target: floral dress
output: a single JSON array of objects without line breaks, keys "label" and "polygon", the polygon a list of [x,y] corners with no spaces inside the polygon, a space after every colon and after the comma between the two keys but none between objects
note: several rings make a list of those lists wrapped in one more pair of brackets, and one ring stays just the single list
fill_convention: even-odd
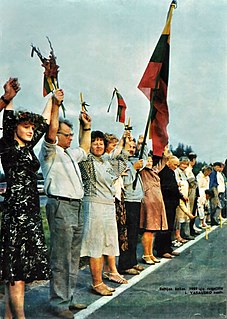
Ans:
[{"label": "floral dress", "polygon": [[0,257],[0,280],[12,283],[21,280],[27,283],[36,280],[44,280],[48,279],[50,274],[47,247],[46,247],[40,211],[39,195],[37,189],[37,172],[39,168],[39,162],[34,153],[33,148],[41,138],[45,131],[47,126],[42,116],[35,114],[36,126],[33,139],[25,147],[20,147],[14,139],[15,115],[13,111],[4,111],[3,124],[3,136],[0,144],[2,165],[5,173],[7,184],[7,188],[3,205],[1,228]]}]

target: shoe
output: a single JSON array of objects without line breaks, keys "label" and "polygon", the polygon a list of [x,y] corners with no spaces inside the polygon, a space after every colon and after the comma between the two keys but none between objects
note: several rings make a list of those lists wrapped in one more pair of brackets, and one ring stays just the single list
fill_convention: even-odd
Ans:
[{"label": "shoe", "polygon": [[142,258],[143,263],[151,265],[155,265],[155,263],[150,257],[150,255],[143,255]]},{"label": "shoe", "polygon": [[180,242],[179,242],[176,240],[172,242],[172,246],[175,247],[180,247],[184,244]]},{"label": "shoe", "polygon": [[217,226],[221,224],[217,221],[215,220],[214,220],[211,221],[211,226]]},{"label": "shoe", "polygon": [[155,262],[156,263],[160,263],[161,261],[154,256],[152,255],[150,255],[151,260]]},{"label": "shoe", "polygon": [[184,238],[186,240],[194,240],[195,238],[196,237],[190,235]]},{"label": "shoe", "polygon": [[183,244],[184,243],[188,242],[187,241],[186,239],[181,237],[177,237],[177,241]]},{"label": "shoe", "polygon": [[93,292],[99,295],[106,296],[112,296],[112,291],[109,290],[106,285],[102,282],[101,283],[94,286],[93,284],[92,287],[92,292]]},{"label": "shoe", "polygon": [[200,233],[202,232],[202,229],[197,227],[194,223],[193,227],[194,231]]},{"label": "shoe", "polygon": [[143,271],[145,268],[141,265],[138,264],[132,267],[138,271]]},{"label": "shoe", "polygon": [[175,251],[172,251],[171,255],[174,256],[180,256],[180,253]]},{"label": "shoe", "polygon": [[110,281],[121,284],[126,284],[129,282],[126,279],[117,272],[115,273],[108,272],[104,272],[103,274],[104,278],[108,279]]},{"label": "shoe", "polygon": [[68,309],[63,310],[61,311],[62,310],[57,310],[51,309],[51,313],[56,316],[60,318],[69,319],[74,319],[74,315],[73,312]]},{"label": "shoe", "polygon": [[123,271],[123,273],[131,275],[139,275],[140,273],[141,272],[133,268],[129,268],[131,269],[127,269]]},{"label": "shoe", "polygon": [[173,258],[172,254],[168,253],[166,253],[162,255],[163,258],[172,259]]},{"label": "shoe", "polygon": [[201,234],[201,232],[198,232],[194,230],[194,231],[191,232],[191,236],[194,236],[195,237]]},{"label": "shoe", "polygon": [[87,307],[87,305],[85,304],[79,303],[77,304],[73,304],[69,306],[69,310],[73,311],[74,310],[80,310],[88,308]]}]

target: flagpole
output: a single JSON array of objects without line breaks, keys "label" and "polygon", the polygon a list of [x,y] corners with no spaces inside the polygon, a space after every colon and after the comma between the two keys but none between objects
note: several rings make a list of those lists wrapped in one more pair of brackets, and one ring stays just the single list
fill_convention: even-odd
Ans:
[{"label": "flagpole", "polygon": [[[160,72],[159,72],[156,78],[155,88],[152,90],[153,94],[152,93],[152,98],[150,101],[150,108],[144,133],[144,138],[141,147],[139,156],[139,160],[142,159],[146,142],[148,131],[151,120],[153,110],[154,106],[154,102],[156,95],[156,93],[158,89],[158,85],[160,77]],[[139,173],[139,170],[137,170],[136,174],[135,179],[133,182],[133,190],[135,190]]]}]

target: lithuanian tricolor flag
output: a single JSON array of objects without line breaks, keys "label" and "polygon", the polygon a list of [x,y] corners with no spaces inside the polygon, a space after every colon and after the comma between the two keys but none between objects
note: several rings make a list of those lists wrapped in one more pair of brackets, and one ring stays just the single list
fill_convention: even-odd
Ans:
[{"label": "lithuanian tricolor flag", "polygon": [[167,126],[169,122],[169,117],[167,101],[168,75],[169,77],[169,63],[170,41],[170,29],[173,9],[176,7],[176,1],[172,1],[169,10],[165,26],[149,62],[141,80],[138,87],[153,104],[151,107],[153,107],[151,118],[150,127],[150,137],[152,140],[152,146],[153,154],[158,156],[162,156],[164,148],[168,143],[168,139]]},{"label": "lithuanian tricolor flag", "polygon": [[118,121],[122,123],[125,123],[125,119],[126,115],[125,116],[126,110],[126,105],[124,100],[120,93],[116,90],[116,93],[118,104],[117,116],[116,121]]},{"label": "lithuanian tricolor flag", "polygon": [[118,106],[117,110],[117,114],[116,121],[123,123],[125,123],[126,113],[126,104],[122,96],[118,91],[115,87],[112,96],[111,101],[108,108],[107,112],[109,112],[111,104],[112,104],[113,99],[116,93]]}]

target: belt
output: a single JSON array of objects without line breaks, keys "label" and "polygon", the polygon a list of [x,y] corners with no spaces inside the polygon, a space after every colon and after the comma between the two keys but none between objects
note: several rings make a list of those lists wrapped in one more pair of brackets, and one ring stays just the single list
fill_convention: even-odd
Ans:
[{"label": "belt", "polygon": [[47,195],[48,198],[53,198],[57,200],[60,200],[70,202],[81,202],[81,199],[75,199],[66,197],[58,196],[51,195]]}]

